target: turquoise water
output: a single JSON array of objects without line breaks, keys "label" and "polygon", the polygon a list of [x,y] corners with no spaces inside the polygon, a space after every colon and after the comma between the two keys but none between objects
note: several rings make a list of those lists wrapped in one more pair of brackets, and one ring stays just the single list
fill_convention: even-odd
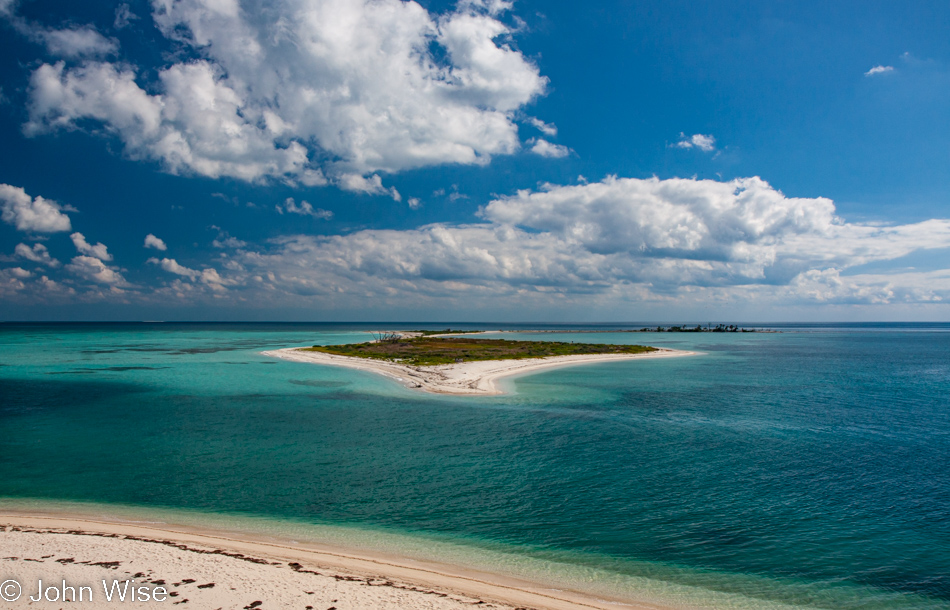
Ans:
[{"label": "turquoise water", "polygon": [[703,351],[700,357],[590,365],[553,370],[507,381],[514,393],[505,397],[451,398],[420,394],[369,373],[268,359],[257,352],[278,347],[364,340],[367,327],[323,325],[6,325],[0,327],[0,496],[9,505],[36,499],[109,506],[137,517],[221,524],[305,539],[338,540],[505,571],[607,595],[634,596],[708,607],[949,608],[950,593],[950,325],[785,326],[781,333],[719,334],[616,333],[523,335],[532,338],[650,344]]}]

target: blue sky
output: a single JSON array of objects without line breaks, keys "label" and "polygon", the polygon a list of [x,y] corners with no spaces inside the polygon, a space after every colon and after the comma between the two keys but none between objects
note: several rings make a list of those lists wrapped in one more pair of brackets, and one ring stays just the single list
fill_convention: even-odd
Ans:
[{"label": "blue sky", "polygon": [[945,3],[689,2],[605,2],[592,9],[565,2],[466,0],[460,3],[332,0],[165,0],[79,3],[42,0],[0,0],[0,204],[0,317],[7,319],[490,320],[507,321],[948,319],[950,292],[950,37],[945,35],[950,9]]}]

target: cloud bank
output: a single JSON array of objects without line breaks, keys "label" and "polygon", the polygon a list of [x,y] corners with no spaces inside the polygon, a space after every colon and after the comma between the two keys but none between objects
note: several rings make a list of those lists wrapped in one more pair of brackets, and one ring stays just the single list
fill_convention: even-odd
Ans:
[{"label": "cloud bank", "polygon": [[[509,298],[510,302],[567,299],[596,294],[602,299],[657,301],[687,298],[734,298],[738,295],[788,302],[885,303],[904,302],[942,302],[950,297],[950,274],[907,272],[871,275],[848,272],[869,262],[894,260],[919,250],[950,247],[950,220],[937,220],[894,226],[849,223],[836,216],[833,202],[824,198],[788,198],[757,177],[726,182],[685,179],[626,179],[610,177],[600,182],[573,186],[550,185],[493,200],[480,211],[484,222],[458,225],[434,224],[410,230],[367,230],[332,236],[287,235],[257,246],[249,245],[221,258],[219,290],[226,284],[232,292],[253,294],[255,299],[359,301],[370,297],[396,303]],[[162,260],[162,267],[200,284],[198,272],[181,273]],[[197,298],[193,289],[182,296]]]},{"label": "cloud bank", "polygon": [[[412,307],[540,306],[563,307],[619,306],[624,303],[726,303],[739,299],[764,304],[924,304],[950,301],[950,271],[920,271],[894,264],[892,272],[865,272],[862,265],[898,260],[917,251],[950,248],[950,220],[940,219],[901,225],[850,223],[837,216],[831,199],[788,197],[758,177],[723,182],[691,179],[631,179],[608,176],[603,181],[577,185],[548,185],[497,198],[480,209],[480,222],[464,224],[431,224],[408,230],[361,230],[342,235],[318,236],[292,233],[255,245],[219,232],[216,254],[197,269],[168,258],[148,260],[167,275],[156,275],[151,287],[129,285],[102,243],[92,245],[78,232],[70,237],[79,253],[65,269],[74,278],[51,284],[61,295],[104,284],[125,299],[134,298],[143,303],[202,303],[206,299],[239,305],[365,308],[367,304]],[[51,290],[50,279],[9,273],[6,291],[26,295]],[[44,247],[19,245],[15,252],[20,258],[54,267]],[[284,213],[315,215],[302,204],[285,204]]]}]

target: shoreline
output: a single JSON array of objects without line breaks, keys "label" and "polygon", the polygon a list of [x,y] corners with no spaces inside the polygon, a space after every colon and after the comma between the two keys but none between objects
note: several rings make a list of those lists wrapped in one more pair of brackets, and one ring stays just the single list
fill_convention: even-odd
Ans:
[{"label": "shoreline", "polygon": [[[112,519],[105,516],[0,508],[0,545],[4,550],[0,570],[5,578],[14,578],[23,585],[24,596],[11,608],[28,605],[27,597],[35,594],[37,579],[58,583],[64,579],[71,585],[97,583],[103,579],[123,581],[134,577],[138,586],[162,587],[175,595],[164,603],[136,604],[142,607],[161,607],[187,599],[193,607],[247,607],[256,602],[261,609],[274,607],[355,608],[397,607],[411,609],[455,610],[474,605],[492,606],[500,610],[523,608],[550,610],[610,609],[621,607],[648,610],[674,610],[675,606],[618,599],[613,600],[565,589],[557,589],[507,576],[457,566],[323,544],[203,527]],[[83,608],[110,608],[100,589],[90,602],[83,601]],[[40,602],[29,607],[58,609],[59,604]]]},{"label": "shoreline", "polygon": [[638,354],[591,354],[503,360],[473,361],[453,364],[429,366],[414,366],[381,360],[344,356],[318,352],[302,351],[302,347],[263,351],[262,355],[291,361],[343,367],[372,372],[392,379],[411,389],[434,394],[472,396],[490,396],[506,394],[494,383],[501,379],[560,367],[628,360],[678,357],[700,355],[699,352],[659,348],[654,352]]}]

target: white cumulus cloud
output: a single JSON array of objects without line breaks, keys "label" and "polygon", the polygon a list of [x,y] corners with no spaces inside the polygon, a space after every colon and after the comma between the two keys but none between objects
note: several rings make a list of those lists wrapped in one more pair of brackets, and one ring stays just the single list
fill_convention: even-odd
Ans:
[{"label": "white cumulus cloud", "polygon": [[17,15],[14,10],[17,0],[0,0],[0,16],[7,17],[9,25],[17,32],[35,43],[44,45],[50,54],[73,59],[108,55],[118,50],[117,40],[107,38],[101,34],[91,25],[71,25],[62,29],[50,28]]},{"label": "white cumulus cloud", "polygon": [[74,209],[62,206],[55,202],[39,196],[33,198],[28,195],[23,188],[13,186],[6,184],[0,184],[0,206],[2,206],[2,220],[8,224],[15,226],[17,230],[28,232],[43,233],[63,232],[71,230],[71,221],[64,211]]},{"label": "white cumulus cloud", "polygon": [[552,143],[542,139],[538,139],[533,142],[531,149],[531,152],[540,156],[548,158],[562,158],[568,156],[570,153],[570,149],[565,146]]},{"label": "white cumulus cloud", "polygon": [[119,49],[116,41],[106,38],[91,26],[83,26],[57,30],[51,29],[37,31],[37,36],[41,38],[51,54],[64,57],[73,58],[88,56],[104,56],[115,52]]},{"label": "white cumulus cloud", "polygon": [[152,234],[148,234],[145,238],[144,243],[144,248],[150,248],[155,249],[161,251],[167,251],[167,246],[163,240],[159,238]]},{"label": "white cumulus cloud", "polygon": [[129,285],[118,270],[105,264],[100,258],[92,256],[81,255],[73,258],[66,268],[71,273],[86,280],[115,287],[122,287]]},{"label": "white cumulus cloud", "polygon": [[105,245],[101,242],[94,245],[88,243],[82,233],[76,232],[69,236],[77,250],[81,254],[91,256],[105,262],[112,261],[113,257],[109,254]]},{"label": "white cumulus cloud", "polygon": [[[461,2],[454,11],[433,15],[417,3],[398,0],[277,0],[266,7],[221,0],[153,0],[153,19],[165,36],[196,51],[202,58],[170,65],[158,71],[156,80],[146,83],[141,71],[127,64],[94,62],[68,68],[63,64],[44,64],[35,70],[31,78],[29,135],[62,128],[77,129],[87,120],[98,122],[121,139],[129,156],[160,161],[169,172],[257,181],[273,177],[315,186],[330,180],[351,189],[353,178],[448,163],[483,164],[494,155],[514,153],[520,147],[514,113],[544,92],[547,82],[535,65],[507,42],[513,31],[499,19],[509,5],[504,2]],[[370,193],[396,192],[377,188]]]},{"label": "white cumulus cloud", "polygon": [[280,215],[285,213],[310,216],[327,220],[332,219],[333,215],[332,211],[326,210],[319,208],[315,208],[308,202],[304,200],[298,206],[293,198],[287,198],[283,204],[278,204],[275,208]]},{"label": "white cumulus cloud", "polygon": [[182,266],[174,259],[164,258],[160,260],[154,257],[148,259],[147,263],[159,265],[163,270],[173,274],[193,279],[201,275],[199,271]]},{"label": "white cumulus cloud", "polygon": [[156,250],[160,250],[163,252],[169,248],[162,239],[153,235],[150,233],[145,236],[145,248],[153,248]]},{"label": "white cumulus cloud", "polygon": [[710,152],[715,150],[715,139],[712,135],[696,134],[687,137],[683,132],[679,135],[681,139],[673,146],[686,149],[693,148],[697,148],[704,152]]},{"label": "white cumulus cloud", "polygon": [[[218,234],[217,238],[212,241],[212,246],[219,249],[229,249],[242,248],[247,246],[247,242],[244,241],[232,236],[226,231],[216,226],[212,225],[211,228],[217,230]],[[278,212],[283,214],[283,211],[278,207]]]},{"label": "white cumulus cloud", "polygon": [[339,177],[338,183],[339,187],[348,191],[364,194],[378,195],[389,194],[396,202],[401,201],[401,196],[394,187],[388,189],[383,186],[380,176],[376,175],[365,177],[359,174],[345,174]]},{"label": "white cumulus cloud", "polygon": [[554,124],[549,124],[535,117],[530,117],[525,121],[549,137],[555,137],[558,132],[557,128]]},{"label": "white cumulus cloud", "polygon": [[232,285],[236,283],[232,280],[222,278],[216,270],[212,268],[206,268],[202,270],[192,269],[179,264],[175,259],[164,258],[160,260],[156,258],[149,258],[147,263],[159,265],[164,271],[187,278],[190,280],[200,282],[209,287],[212,291],[220,293],[227,292],[226,285]]},{"label": "white cumulus cloud", "polygon": [[139,17],[132,12],[128,4],[123,3],[118,6],[115,11],[115,16],[113,26],[117,29],[122,29],[129,26],[133,20],[139,20]]},{"label": "white cumulus cloud", "polygon": [[26,244],[20,243],[14,248],[15,255],[30,261],[48,266],[53,268],[58,267],[61,263],[57,260],[52,258],[46,246],[40,243],[34,244],[32,248]]},{"label": "white cumulus cloud", "polygon": [[230,176],[253,182],[263,177],[302,173],[307,162],[307,150],[298,142],[277,143],[265,128],[248,119],[241,111],[243,102],[239,94],[216,76],[217,67],[207,62],[199,61],[188,64],[178,64],[159,72],[159,79],[167,93],[163,96],[149,94],[137,85],[135,72],[131,68],[101,63],[89,63],[67,71],[63,62],[39,67],[31,76],[31,119],[25,127],[26,134],[35,134],[51,128],[74,128],[76,121],[86,118],[98,120],[125,142],[129,154],[134,158],[149,158],[162,161],[171,173],[195,173],[212,177]]},{"label": "white cumulus cloud", "polygon": [[893,66],[878,65],[871,68],[871,69],[864,73],[865,76],[872,76],[880,74],[883,74],[894,71]]}]

